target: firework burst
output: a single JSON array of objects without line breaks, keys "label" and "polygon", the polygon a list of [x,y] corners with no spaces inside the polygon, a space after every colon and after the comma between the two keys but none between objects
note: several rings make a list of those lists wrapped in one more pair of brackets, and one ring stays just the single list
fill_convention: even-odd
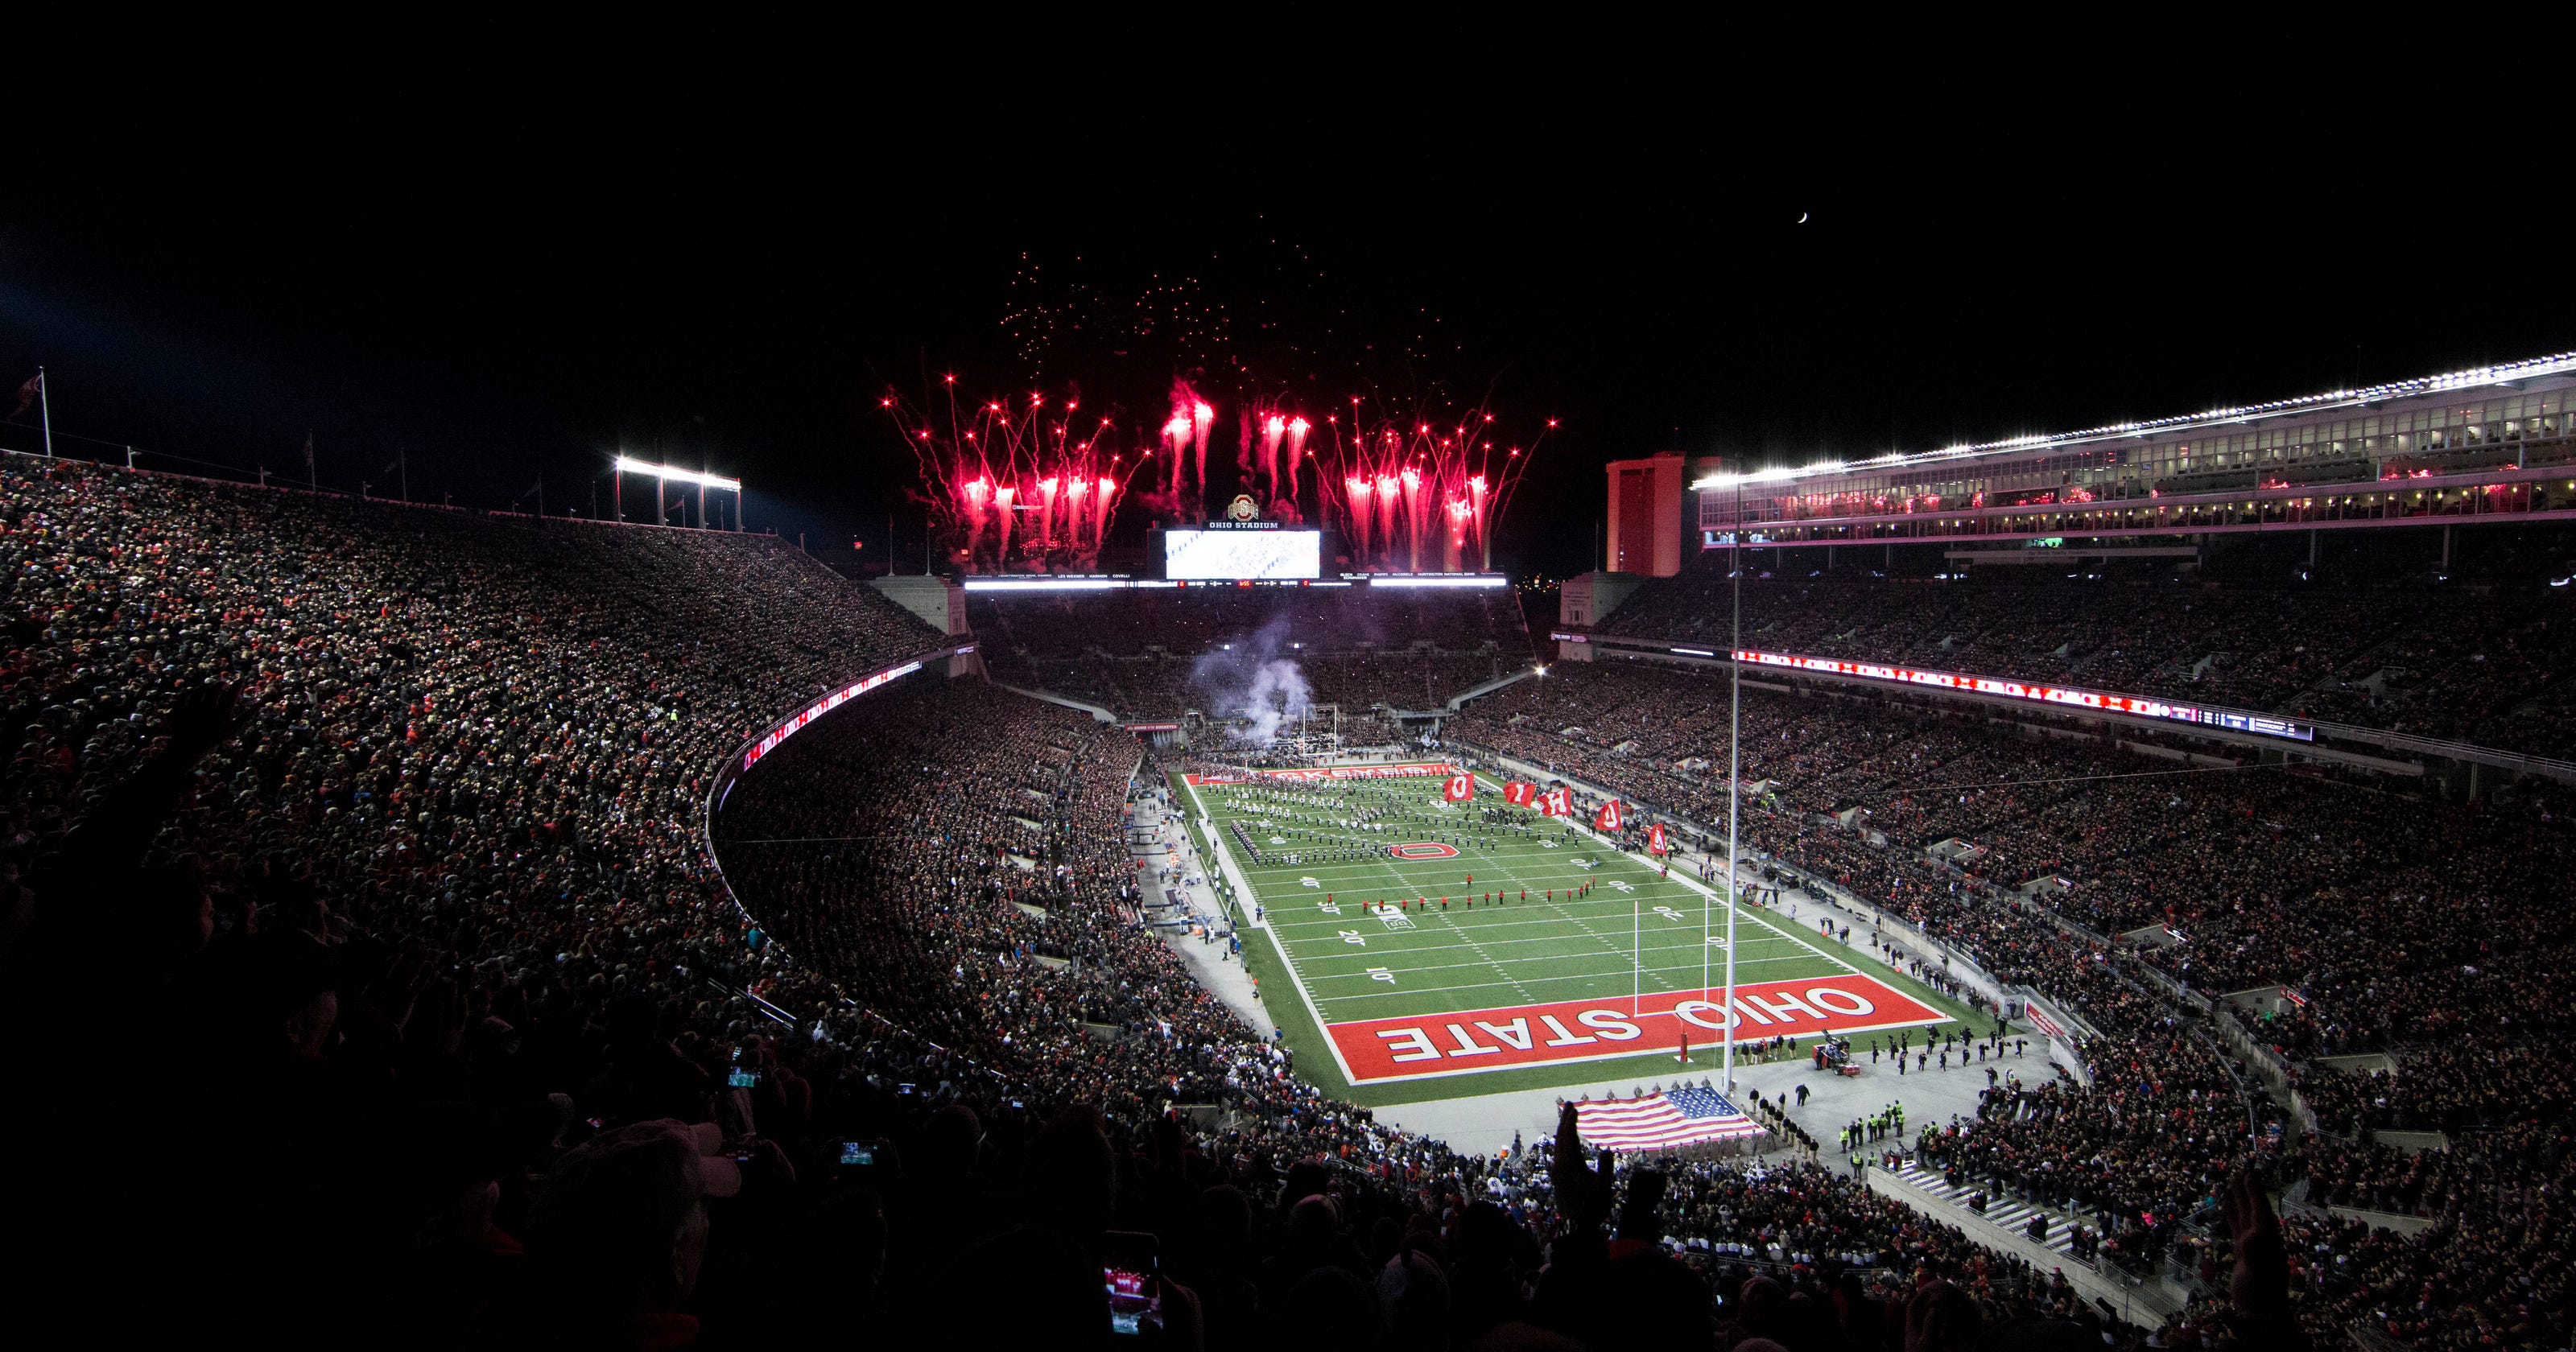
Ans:
[{"label": "firework burst", "polygon": [[1174,381],[1164,417],[1129,427],[1082,411],[1077,400],[1039,392],[976,404],[959,401],[952,376],[926,409],[890,393],[880,402],[920,462],[926,503],[949,538],[952,563],[972,573],[1094,571],[1132,481],[1144,476],[1134,495],[1145,512],[1162,524],[1189,525],[1207,520],[1211,494],[1207,462],[1208,444],[1228,417],[1234,422],[1236,488],[1276,521],[1338,528],[1350,566],[1361,571],[1491,571],[1493,534],[1547,429],[1523,443],[1499,438],[1493,415],[1480,405],[1460,416],[1375,417],[1362,398],[1317,420],[1285,401],[1257,395],[1225,409],[1186,382]]}]

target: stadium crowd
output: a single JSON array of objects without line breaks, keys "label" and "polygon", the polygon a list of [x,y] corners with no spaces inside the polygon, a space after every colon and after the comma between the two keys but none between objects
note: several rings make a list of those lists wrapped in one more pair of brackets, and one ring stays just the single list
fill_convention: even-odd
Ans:
[{"label": "stadium crowd", "polygon": [[[2210,995],[2278,984],[2295,989],[2306,1004],[2260,1030],[2288,1052],[2331,1053],[2450,1038],[2478,1028],[2522,1039],[2556,1029],[2575,931],[2559,896],[2576,854],[2576,828],[2536,789],[2510,807],[2462,806],[2147,745],[2054,738],[2007,720],[1957,719],[1919,708],[1747,688],[1742,741],[1748,841],[1782,863],[1922,922],[1982,890],[2013,889],[2100,939],[2153,926],[2181,934],[2183,942],[2141,949],[2138,960]],[[1707,749],[1725,746],[1725,683],[1702,673],[1630,665],[1563,664],[1479,701],[1449,726],[1452,737],[1526,759],[1705,825],[1722,826],[1726,809],[1722,765],[1712,768]]]},{"label": "stadium crowd", "polygon": [[[140,1298],[54,1301],[19,1324],[107,1342],[144,1329],[417,1346],[726,1347],[831,1339],[1059,1345],[1109,1341],[1100,1260],[1114,1230],[1152,1236],[1164,1255],[1166,1342],[1203,1347],[1972,1346],[1982,1324],[2099,1342],[2068,1288],[1812,1166],[1612,1171],[1573,1145],[1463,1158],[1305,1087],[1275,1039],[1239,1025],[1142,926],[1118,821],[1144,750],[1060,709],[924,670],[803,729],[732,786],[714,815],[718,873],[699,831],[718,758],[827,687],[943,643],[909,615],[764,538],[467,514],[11,458],[0,464],[0,606],[11,736],[0,839],[16,1132],[24,1149],[22,1290],[73,1293],[122,1273]],[[2111,954],[1943,875],[1884,865],[1891,892],[1984,960],[2015,962],[2096,1026],[2094,1100],[1999,1098],[1939,1149],[2023,1176],[2072,1160],[2108,1211],[2224,1207],[2245,1269],[2233,1310],[2197,1309],[2162,1340],[2290,1346],[2278,1237],[2244,1177],[2209,1048]],[[2505,1346],[2564,1342],[2566,1300],[2550,1266],[2514,1311],[2511,1276],[2454,1270],[2534,1242],[2500,1202],[2420,1243],[2340,1236],[2379,1309],[2400,1272],[2473,1296]],[[1884,794],[1906,739],[1825,721],[1798,753]],[[2388,1323],[2424,1346],[2457,1342],[2447,1307],[2418,1305]],[[2290,1288],[2315,1329],[2360,1307],[2348,1286]],[[2120,1123],[2186,1111],[2195,1130],[2162,1146]],[[1831,834],[1778,815],[1775,856]],[[1813,857],[1851,878],[1874,845]],[[2460,1176],[2485,1204],[2527,1184]]]},{"label": "stadium crowd", "polygon": [[[2007,581],[1845,580],[1849,575],[1756,580],[1743,586],[1742,642],[1766,651],[1894,663],[2185,699],[2566,757],[2576,749],[2576,589],[2533,586],[2489,593],[2435,585],[2300,588],[2038,581],[2046,569],[2015,568]],[[1599,634],[1708,643],[1729,641],[1734,621],[1723,561],[1647,582],[1591,629]]]},{"label": "stadium crowd", "polygon": [[[9,738],[0,858],[11,899],[0,947],[21,1055],[39,1063],[50,1010],[83,1010],[80,1125],[28,1102],[15,1121],[48,1124],[49,1169],[33,1201],[60,1229],[49,1258],[65,1278],[129,1252],[186,1252],[199,1259],[168,1274],[172,1305],[212,1324],[324,1327],[386,1290],[374,1265],[411,1251],[417,1225],[464,1223],[493,1174],[479,1145],[490,1127],[397,1108],[396,1082],[412,1082],[432,1108],[486,1089],[507,1103],[513,1139],[561,1140],[570,1103],[518,1091],[613,1084],[612,1064],[663,1036],[715,1037],[757,1006],[701,976],[746,933],[692,826],[715,757],[828,684],[940,642],[922,623],[762,537],[497,517],[12,458],[0,463],[0,686]],[[21,1093],[55,1099],[73,1082],[21,1077]],[[619,1086],[582,1105],[586,1115],[620,1114]],[[292,1270],[318,1289],[290,1302],[276,1279]]]},{"label": "stadium crowd", "polygon": [[[2029,985],[2090,1024],[2091,1085],[2051,1084],[1991,1095],[1978,1119],[1925,1140],[1926,1157],[2046,1205],[2077,1207],[2111,1223],[2113,1250],[2141,1258],[2173,1238],[2172,1223],[2217,1206],[2228,1171],[2248,1150],[2337,1205],[2370,1198],[2418,1209],[2437,1197],[2448,1221],[2414,1240],[2369,1239],[2380,1284],[2313,1278],[2298,1306],[2318,1337],[2339,1337],[2354,1320],[2424,1346],[2449,1335],[2418,1301],[2414,1317],[2386,1310],[2388,1272],[2407,1271],[2420,1289],[2496,1290],[2463,1267],[2482,1253],[2519,1252],[2550,1219],[2563,1151],[2550,1148],[2427,1160],[2326,1136],[2275,1158],[2272,1129],[2287,1122],[2156,974],[2214,993],[2273,983],[2300,996],[2277,1018],[2218,1011],[2293,1060],[2301,1091],[2330,1133],[2385,1127],[2541,1133],[2549,1141],[2576,1083],[2556,1053],[2570,938],[2558,899],[2571,845],[2546,795],[2462,808],[2360,785],[2172,759],[2173,749],[2064,741],[2018,725],[1939,717],[1927,709],[1751,689],[1743,707],[1744,840],[1777,870],[1833,886],[1910,925],[1872,941],[1919,963],[1928,939],[1968,956],[2001,981]],[[1566,664],[1479,701],[1447,734],[1678,816],[1701,839],[1724,831],[1724,682],[1700,671]],[[2564,1283],[2520,1290],[2520,1306],[2488,1310],[2481,1330],[2519,1328],[2523,1346],[2566,1335]],[[2364,1079],[2304,1059],[2369,1048],[2396,1053],[2398,1073]],[[2125,945],[2111,936],[2144,927],[2180,943]]]}]

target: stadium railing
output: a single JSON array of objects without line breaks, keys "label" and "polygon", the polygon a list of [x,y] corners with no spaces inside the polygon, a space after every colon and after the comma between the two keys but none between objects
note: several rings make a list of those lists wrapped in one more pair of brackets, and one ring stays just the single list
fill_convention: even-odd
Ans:
[{"label": "stadium railing", "polygon": [[[715,846],[715,822],[737,780],[784,740],[822,717],[861,702],[866,695],[927,668],[931,662],[974,650],[974,644],[968,636],[952,636],[950,640],[806,701],[779,716],[719,757],[711,772],[695,828],[698,845],[714,883],[735,914],[750,927],[760,922],[733,889]],[[794,956],[773,938],[763,944],[754,962],[762,968],[792,960]],[[843,997],[843,1002],[859,1013],[900,1032],[912,1031]],[[797,1017],[763,1000],[759,1002],[784,1022],[796,1023]],[[746,993],[751,983],[740,983]]]}]

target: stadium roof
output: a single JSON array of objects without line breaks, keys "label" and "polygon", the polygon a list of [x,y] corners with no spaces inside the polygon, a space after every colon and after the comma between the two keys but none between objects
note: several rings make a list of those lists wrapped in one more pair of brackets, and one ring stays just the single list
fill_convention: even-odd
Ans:
[{"label": "stadium roof", "polygon": [[2514,387],[2527,380],[2576,373],[2576,351],[2372,386],[2139,422],[2127,422],[2062,434],[2040,434],[1914,453],[1894,453],[1862,460],[1821,462],[1803,466],[1770,468],[1741,474],[1716,474],[1693,482],[1693,489],[1721,489],[1743,484],[1784,482],[1819,476],[1960,460],[1974,457],[2110,439],[2141,437],[2280,416],[2312,413],[2346,407],[2374,407],[2386,401],[2486,386]]}]

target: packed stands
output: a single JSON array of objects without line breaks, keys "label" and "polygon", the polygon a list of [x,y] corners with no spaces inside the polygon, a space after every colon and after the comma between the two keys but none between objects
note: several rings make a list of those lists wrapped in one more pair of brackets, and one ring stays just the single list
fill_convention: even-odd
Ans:
[{"label": "packed stands", "polygon": [[[2009,581],[1843,580],[1846,576],[1752,580],[1743,587],[1744,646],[1768,651],[1894,663],[2175,698],[2565,757],[2576,754],[2576,586],[2470,587],[2421,581],[2408,585],[2262,588],[2115,580],[2037,582],[2052,569],[1998,569]],[[1602,634],[1724,644],[1735,625],[1724,571],[1704,563],[1678,577],[1648,581],[1593,629]]]},{"label": "packed stands", "polygon": [[[2035,898],[2099,936],[2170,923],[2189,941],[2146,951],[2144,960],[2207,993],[2278,983],[2300,989],[2308,1005],[2287,1020],[2278,1040],[2304,1050],[2337,1053],[2465,1032],[2474,1018],[2507,1018],[2519,1034],[2559,1028],[2566,1007],[2545,994],[2564,985],[2571,941],[2560,881],[2576,858],[2576,828],[2539,788],[2511,806],[2448,806],[2378,787],[2341,784],[2257,764],[2208,764],[2039,734],[2019,724],[1860,701],[1793,697],[1755,688],[1744,699],[1743,780],[1765,787],[1750,807],[1752,842],[1783,860],[1899,910],[1922,907],[1967,880],[2013,887],[2055,877]],[[1635,666],[1566,664],[1479,701],[1451,725],[1451,735],[1544,764],[1704,822],[1724,822],[1725,682],[1702,673]],[[1947,840],[1975,856],[1963,875],[1921,853]]]},{"label": "packed stands", "polygon": [[[389,1254],[347,1244],[349,1223],[412,1225],[415,1177],[378,1168],[354,1149],[415,1150],[428,1173],[473,1168],[496,1129],[520,1148],[559,1138],[567,1125],[535,1090],[590,1085],[652,1028],[705,1040],[753,1014],[699,975],[737,949],[743,926],[692,826],[714,758],[835,679],[940,643],[918,620],[761,537],[491,517],[13,458],[0,463],[0,562],[7,570],[5,871],[12,896],[4,944],[18,1029],[43,1027],[45,1010],[80,1008],[115,1065],[85,1071],[94,1130],[56,1148],[81,1226],[179,1241],[208,1216],[240,1216],[240,1228],[185,1285],[206,1319],[283,1317],[242,1264],[304,1265],[317,1282],[369,1280]],[[381,1091],[418,1065],[436,1072],[399,1110]],[[465,1116],[411,1116],[410,1108],[470,1096],[491,1091]],[[298,1191],[262,1191],[255,1181],[282,1172]],[[348,1313],[326,1298],[294,1318]],[[394,1211],[336,1210],[343,1196]]]},{"label": "packed stands", "polygon": [[[851,1338],[1040,1346],[1099,1339],[1103,1230],[1159,1236],[1178,1344],[1225,1348],[1552,1346],[1890,1346],[2052,1318],[2095,1345],[2100,1313],[2060,1281],[1812,1162],[1592,1169],[1573,1147],[1464,1158],[1306,1087],[1268,1030],[1243,1027],[1136,918],[1119,820],[1145,748],[1070,711],[925,669],[854,701],[778,745],[698,832],[717,760],[821,691],[944,643],[910,616],[764,538],[454,513],[11,458],[0,465],[0,609],[14,738],[0,839],[16,1122],[25,1148],[26,1289],[85,1290],[172,1253],[140,1300],[54,1302],[85,1339],[210,1326],[300,1345],[361,1330],[399,1346],[769,1346]],[[1771,854],[1918,917],[1996,973],[2037,985],[2094,1025],[2093,1082],[2010,1090],[1926,1143],[1941,1165],[2092,1209],[2125,1261],[2147,1263],[2256,1165],[2335,1197],[2435,1210],[2445,1221],[2415,1241],[2294,1212],[2295,1271],[2249,1213],[2236,1303],[2199,1301],[2160,1340],[2281,1346],[2290,1300],[2319,1337],[2366,1319],[2414,1346],[2563,1344],[2566,1299],[2532,1210],[2566,1152],[2515,1105],[2559,1103],[2545,1056],[2513,1053],[2509,1075],[2447,1081],[2434,1053],[2477,1036],[2525,1047],[2554,1023],[2457,1029],[2390,991],[2406,957],[2329,944],[2322,891],[2272,883],[2282,920],[2232,919],[2267,839],[2195,779],[2170,830],[2052,845],[2025,818],[2066,793],[1924,794],[1915,761],[1986,785],[2109,751],[2035,742],[1989,727],[1762,696],[1745,720],[1770,788],[1753,830]],[[2354,1111],[2501,1132],[2482,1153],[2418,1167],[2329,1142],[2274,1151],[2236,1067],[2134,958],[1999,898],[1992,881],[2045,865],[2078,879],[2055,912],[2088,925],[2162,911],[2168,893],[2124,866],[2215,823],[2235,834],[2202,868],[2187,979],[2285,969],[2311,944],[2343,966],[2309,981],[2313,1040],[2395,1046],[2402,1069]],[[1706,818],[1712,706],[1705,680],[1560,669],[1486,699],[1456,728]],[[2504,922],[2492,965],[2541,990],[2514,946],[2558,941],[2519,889],[2556,859],[2555,824],[2530,821],[2473,880]],[[2439,916],[2469,885],[2368,841],[2348,866],[2432,899],[2400,907],[2431,961],[2471,930]],[[2273,779],[2254,822],[2302,825],[2349,787]],[[1907,845],[1937,832],[1990,842],[1984,877],[1917,866]],[[2446,843],[2483,849],[2489,822],[2408,803]],[[1858,807],[1889,845],[1815,819]]]},{"label": "packed stands", "polygon": [[[2341,1342],[2355,1323],[2409,1346],[2449,1345],[2460,1321],[2498,1345],[2545,1346],[2567,1335],[2565,1284],[2525,1288],[2488,1270],[2497,1261],[2560,1269],[2543,1245],[2566,1160],[2560,1128],[2576,1079],[2556,1053],[2574,963],[2562,897],[2575,843],[2548,793],[2456,808],[2409,793],[2061,739],[2006,719],[1947,717],[1918,705],[1778,693],[1752,687],[1743,702],[1744,837],[1751,848],[1918,925],[2003,980],[2031,984],[2102,1032],[2084,1050],[2094,1078],[1991,1092],[1975,1121],[1942,1128],[1921,1143],[1925,1161],[2046,1205],[2104,1218],[2124,1259],[2147,1257],[2176,1236],[2172,1221],[2218,1207],[2236,1161],[2288,1117],[2211,1034],[2210,1018],[2235,1021],[2294,1062],[2295,1083],[2327,1132],[2271,1163],[2318,1202],[2443,1217],[2412,1239],[2315,1214],[2296,1219],[2299,1313],[2316,1339]],[[1518,757],[1723,832],[1727,707],[1720,673],[1620,663],[1564,665],[1478,701],[1447,730],[1457,741]],[[2306,1003],[2277,1018],[2199,1012],[2176,991],[2226,992],[2269,982],[2297,989]],[[2407,1155],[2356,1136],[2373,1128],[2468,1130],[2470,1151]],[[2399,1071],[2363,1079],[2304,1059],[2365,1050],[2394,1051]],[[2183,943],[2132,948],[2107,936],[2144,925],[2172,926]]]},{"label": "packed stands", "polygon": [[[1384,1322],[1369,1293],[1390,1261],[1424,1285],[1393,1317],[1433,1345],[1511,1322],[1600,1330],[1643,1315],[1603,1295],[1639,1275],[1687,1294],[1701,1269],[1605,1247],[1609,1197],[1559,1218],[1543,1152],[1482,1162],[1383,1129],[1289,1079],[1283,1052],[1215,1010],[1159,942],[1126,923],[1115,821],[1137,749],[1054,707],[918,673],[788,740],[728,801],[720,836],[759,921],[738,912],[691,830],[711,767],[766,722],[852,674],[937,646],[942,636],[762,538],[494,518],[12,459],[5,470],[9,672],[19,738],[7,795],[8,986],[21,1062],[66,1073],[17,1077],[17,1121],[44,1130],[49,1167],[21,1195],[52,1241],[20,1278],[93,1290],[100,1265],[133,1248],[196,1255],[148,1300],[63,1309],[91,1338],[135,1327],[222,1327],[302,1343],[362,1329],[399,1345],[763,1345],[882,1328],[1037,1327],[1097,1308],[1097,1271],[1065,1263],[1109,1220],[1163,1233],[1210,1347],[1271,1346],[1274,1331],[1374,1342]],[[1824,1308],[1824,1278],[1767,1260],[1704,1268],[1752,1327]],[[2037,1282],[1988,1280],[1987,1254],[1898,1235],[1971,1314],[2039,1308]],[[1882,1280],[1858,1314],[1899,1327],[1908,1293]],[[1182,1131],[1172,1101],[1219,1104],[1224,1131]],[[841,1138],[881,1136],[882,1163],[843,1167]],[[1705,1325],[1710,1304],[1685,1294],[1644,1312]],[[1815,1234],[1726,1224],[1691,1231],[1815,1243]],[[41,1050],[76,1009],[80,1049]],[[76,1123],[39,1108],[76,1086]],[[783,845],[778,832],[879,838]]]},{"label": "packed stands", "polygon": [[1327,587],[1150,587],[1080,592],[968,592],[968,614],[994,679],[1099,705],[1126,719],[1166,719],[1194,710],[1219,719],[1237,712],[1225,706],[1261,662],[1284,659],[1298,664],[1317,704],[1335,704],[1354,715],[1380,706],[1407,711],[1438,709],[1452,696],[1532,663],[1531,647],[1513,592],[1507,588],[1381,588],[1365,585]]}]

